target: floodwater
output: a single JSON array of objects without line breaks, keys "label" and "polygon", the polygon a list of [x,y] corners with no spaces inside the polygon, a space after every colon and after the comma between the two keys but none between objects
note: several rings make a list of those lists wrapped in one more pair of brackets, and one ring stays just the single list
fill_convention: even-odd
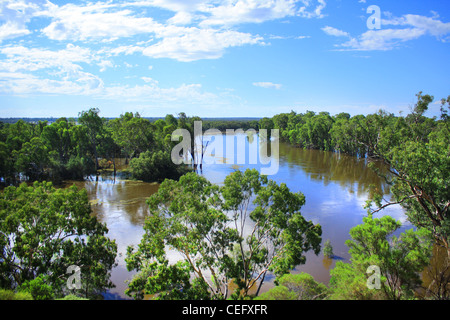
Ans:
[{"label": "floodwater", "polygon": [[[287,185],[291,191],[304,193],[307,203],[300,209],[305,218],[322,225],[322,244],[329,238],[335,255],[332,259],[324,257],[322,253],[316,256],[313,252],[306,253],[306,264],[297,266],[292,273],[306,272],[312,275],[316,280],[328,284],[330,271],[338,260],[349,261],[348,248],[344,243],[349,237],[349,230],[362,222],[362,218],[367,214],[364,204],[370,196],[371,185],[385,193],[385,197],[389,198],[388,186],[368,166],[366,159],[330,152],[299,149],[285,143],[279,143],[279,149],[269,146],[269,155],[259,154],[258,163],[248,164],[249,150],[264,150],[264,143],[258,139],[258,135],[249,135],[245,136],[246,163],[238,163],[238,154],[243,152],[238,143],[232,144],[236,139],[232,136],[212,136],[217,141],[222,139],[224,151],[229,146],[236,151],[234,158],[227,156],[211,144],[205,155],[205,161],[202,174],[213,183],[221,184],[227,175],[237,169],[256,168],[269,167],[268,160],[278,165],[278,172],[268,178]],[[126,281],[132,279],[133,273],[127,271],[124,261],[127,247],[139,244],[143,231],[143,225],[147,212],[146,198],[157,192],[158,184],[123,179],[109,175],[99,176],[98,181],[73,182],[79,186],[87,189],[94,213],[109,229],[109,237],[115,239],[118,246],[117,266],[112,270],[112,281],[117,286],[105,295],[105,299],[128,299],[124,292],[127,287]],[[407,222],[402,208],[397,205],[388,207],[377,215],[388,214],[404,223],[401,231],[412,226]],[[266,277],[267,283],[263,286],[263,290],[269,289],[272,285],[270,277]]]}]

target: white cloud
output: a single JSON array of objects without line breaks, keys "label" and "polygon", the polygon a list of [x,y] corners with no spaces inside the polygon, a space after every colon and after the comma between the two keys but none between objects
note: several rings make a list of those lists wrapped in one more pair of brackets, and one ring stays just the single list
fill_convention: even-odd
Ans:
[{"label": "white cloud", "polygon": [[382,21],[383,25],[387,25],[391,24],[409,26],[423,31],[442,40],[446,40],[443,37],[450,35],[450,23],[445,23],[439,20],[437,20],[438,16],[432,17],[427,17],[418,15],[408,14],[400,18]]},{"label": "white cloud", "polygon": [[27,35],[31,33],[27,28],[16,23],[8,21],[9,22],[7,22],[0,26],[0,42],[4,41],[4,40],[23,36]]},{"label": "white cloud", "polygon": [[0,61],[0,92],[17,95],[28,95],[51,94],[90,96],[94,98],[133,101],[141,100],[161,102],[173,101],[182,103],[188,101],[201,104],[210,102],[217,98],[213,93],[203,92],[201,84],[183,84],[178,87],[162,88],[157,80],[149,77],[140,77],[146,84],[133,86],[121,84],[107,84],[98,76],[84,70],[85,67],[89,67],[94,64],[99,66],[101,72],[115,65],[109,60],[105,60],[98,56],[89,49],[69,44],[65,49],[55,50],[32,48],[21,46],[9,46],[0,48],[0,52],[5,58]]},{"label": "white cloud", "polygon": [[335,28],[333,27],[327,26],[321,29],[327,34],[333,36],[341,37],[342,36],[349,37],[349,33]]},{"label": "white cloud", "polygon": [[0,82],[0,92],[19,95],[42,94],[85,95],[97,93],[101,89],[103,82],[98,78],[91,74],[85,73],[76,80],[60,79],[51,79],[43,78],[30,74],[24,73],[4,72],[0,72],[0,79],[5,80]]},{"label": "white cloud", "polygon": [[36,48],[29,48],[22,46],[9,46],[1,48],[0,51],[6,58],[0,61],[1,80],[7,80],[1,82],[1,91],[16,94],[42,93],[67,94],[91,94],[100,91],[105,83],[97,76],[83,70],[82,64],[87,64],[96,63],[101,67],[101,71],[110,65],[110,62],[102,60],[95,56],[90,49],[80,47],[69,44],[64,49],[56,50],[52,50]]},{"label": "white cloud", "polygon": [[57,51],[37,48],[29,48],[22,46],[7,46],[0,49],[0,53],[6,56],[6,59],[2,59],[0,62],[0,70],[6,70],[12,72],[20,70],[32,71],[55,68],[62,72],[72,72],[81,68],[81,67],[75,63],[91,63],[97,59],[91,51],[90,49],[68,44],[65,49],[55,50]]},{"label": "white cloud", "polygon": [[176,16],[174,16],[167,21],[169,24],[182,25],[187,25],[191,23],[194,19],[194,17],[191,13],[182,11],[179,12],[174,15]]},{"label": "white cloud", "polygon": [[301,2],[305,5],[301,7],[300,8],[297,14],[302,17],[307,18],[322,18],[325,16],[322,12],[325,8],[327,3],[323,0],[317,0],[317,3],[314,10],[311,11],[310,8],[313,4],[314,1],[310,0],[301,0]]},{"label": "white cloud", "polygon": [[390,29],[374,30],[370,30],[362,34],[358,39],[352,38],[347,42],[342,44],[341,46],[353,50],[361,51],[386,50],[390,50],[398,46],[400,43],[419,38],[425,34],[424,30],[419,29],[415,28],[408,28],[406,29]]},{"label": "white cloud", "polygon": [[186,62],[202,59],[214,59],[219,58],[223,55],[225,48],[240,46],[250,44],[257,44],[262,43],[262,37],[252,35],[248,33],[244,33],[230,30],[220,31],[213,29],[203,29],[193,27],[189,28],[184,28],[179,33],[180,29],[171,31],[167,29],[161,34],[162,40],[148,47],[143,50],[143,55],[155,58],[169,58]]},{"label": "white cloud", "polygon": [[[167,2],[155,1],[142,1],[129,4],[115,5],[111,2],[105,3],[89,3],[83,6],[71,4],[60,6],[49,3],[47,10],[41,13],[42,16],[52,17],[52,22],[41,31],[51,39],[61,41],[65,40],[74,41],[108,41],[112,43],[116,40],[122,38],[128,38],[138,35],[144,35],[150,38],[149,41],[139,42],[143,45],[124,45],[101,49],[100,53],[108,56],[127,55],[137,53],[156,58],[169,58],[181,61],[192,61],[200,59],[212,59],[219,58],[223,55],[226,48],[251,44],[262,44],[262,37],[236,31],[218,28],[183,26],[193,20],[191,13],[180,11],[165,24],[155,21],[151,18],[138,16],[136,12],[124,7],[132,5],[147,5],[167,7],[176,10],[184,10],[186,4],[182,1],[171,1]],[[191,4],[201,5],[203,1],[191,1]]]},{"label": "white cloud", "polygon": [[124,85],[105,85],[102,80],[91,74],[87,73],[80,73],[78,79],[49,79],[26,73],[16,72],[0,72],[0,91],[1,93],[5,93],[25,96],[45,94],[57,95],[55,94],[69,95],[90,96],[97,99],[103,99],[119,101],[142,101],[142,100],[160,103],[173,102],[186,103],[187,101],[201,105],[216,102],[216,95],[208,92],[203,92],[201,84],[183,84],[179,87],[163,88],[159,86],[159,82],[149,77],[141,77],[147,84],[134,86]]},{"label": "white cloud", "polygon": [[258,23],[292,16],[296,14],[296,1],[290,0],[267,0],[263,1],[251,0],[239,0],[235,1],[225,1],[221,5],[209,7],[204,11],[211,15],[199,24],[205,26],[216,25],[229,25],[245,23]]},{"label": "white cloud", "polygon": [[114,67],[114,63],[113,65],[112,61],[108,60],[102,60],[98,63],[97,64],[100,68],[100,70],[98,71],[102,72],[106,71],[107,68],[110,68]]},{"label": "white cloud", "polygon": [[84,6],[69,4],[63,6],[59,6],[49,3],[47,11],[41,13],[41,15],[50,17],[53,21],[46,27],[42,31],[47,37],[53,40],[89,41],[102,39],[108,41],[113,41],[119,38],[130,37],[139,34],[150,33],[156,29],[160,28],[160,24],[156,23],[152,18],[146,17],[138,17],[134,16],[132,11],[128,10],[117,10],[113,4],[105,3],[90,3]]},{"label": "white cloud", "polygon": [[147,83],[154,86],[156,86],[160,83],[158,81],[153,79],[154,78],[146,77],[141,77],[142,80]]},{"label": "white cloud", "polygon": [[254,82],[253,85],[258,87],[274,89],[279,89],[283,86],[280,84],[278,84],[270,82]]},{"label": "white cloud", "polygon": [[42,0],[38,0],[31,2],[20,0],[2,0],[0,3],[0,21],[4,22],[0,27],[0,42],[5,40],[23,36],[30,34],[31,32],[26,25],[36,13],[36,12],[40,10],[40,5],[42,5]]},{"label": "white cloud", "polygon": [[[377,30],[369,30],[357,37],[351,37],[349,33],[329,26],[322,28],[323,31],[332,36],[345,36],[351,38],[347,41],[336,46],[345,50],[368,51],[380,50],[382,51],[391,50],[398,47],[405,42],[417,39],[428,34],[435,37],[444,42],[450,40],[450,23],[445,23],[438,20],[438,16],[430,17],[408,14],[398,18],[393,17],[388,13],[388,19],[382,19],[382,28]],[[398,27],[396,28],[383,28],[388,25]]]},{"label": "white cloud", "polygon": [[150,6],[157,7],[175,12],[190,12],[199,10],[203,7],[209,5],[207,4],[213,1],[207,0],[139,0],[135,1],[127,2],[124,6],[140,6],[138,7]]}]

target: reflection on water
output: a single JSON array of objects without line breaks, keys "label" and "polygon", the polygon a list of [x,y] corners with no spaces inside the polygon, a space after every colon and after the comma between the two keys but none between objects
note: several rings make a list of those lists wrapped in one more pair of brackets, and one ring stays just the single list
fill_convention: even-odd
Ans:
[{"label": "reflection on water", "polygon": [[[368,167],[367,159],[363,158],[357,158],[339,153],[296,148],[284,143],[280,145],[280,163],[288,168],[288,173],[295,173],[295,171],[302,170],[311,180],[322,181],[325,186],[333,182],[339,184],[342,188],[346,188],[351,193],[355,193],[359,196],[365,195],[369,190],[371,184],[378,190],[385,194],[389,193],[388,185],[381,180],[373,170]],[[375,164],[380,170],[381,164]]]},{"label": "reflection on water", "polygon": [[[329,280],[329,270],[333,268],[337,259],[348,261],[348,248],[344,245],[349,236],[349,230],[354,226],[361,223],[366,212],[363,206],[369,195],[369,186],[374,185],[385,193],[388,193],[388,188],[373,171],[369,169],[365,160],[336,153],[299,149],[280,142],[279,151],[273,150],[269,151],[270,161],[278,161],[279,167],[277,174],[268,177],[280,183],[285,183],[293,192],[302,191],[306,197],[306,204],[301,210],[306,218],[322,226],[323,233],[322,237],[323,241],[330,239],[336,257],[332,259],[326,258],[320,253],[317,257],[311,252],[306,254],[307,259],[306,264],[295,268],[294,273],[306,272],[314,276],[316,280],[327,284]],[[147,212],[146,198],[157,191],[159,185],[136,181],[132,181],[119,178],[115,179],[109,176],[101,176],[98,181],[72,182],[80,187],[84,187],[88,192],[94,213],[101,221],[106,223],[109,230],[109,236],[117,241],[119,255],[117,259],[118,265],[112,272],[112,280],[116,286],[105,298],[127,298],[123,293],[126,287],[125,281],[133,276],[127,271],[124,260],[127,246],[139,244],[143,232],[142,228]],[[211,161],[210,164],[204,165],[202,174],[213,183],[222,184],[227,175],[237,169],[260,168],[262,164],[236,164],[227,157],[224,146],[224,153],[217,150],[206,152],[206,157],[214,157],[223,161]],[[387,214],[406,223],[403,210],[398,206],[391,206],[378,215]],[[261,150],[261,145],[257,135],[246,136],[247,154],[250,147],[259,146],[256,150]],[[262,289],[266,290],[272,286],[269,281]],[[235,154],[242,152],[235,144]],[[234,138],[222,136],[226,139]],[[405,223],[404,229],[409,226]],[[230,161],[224,161],[224,157]]]}]

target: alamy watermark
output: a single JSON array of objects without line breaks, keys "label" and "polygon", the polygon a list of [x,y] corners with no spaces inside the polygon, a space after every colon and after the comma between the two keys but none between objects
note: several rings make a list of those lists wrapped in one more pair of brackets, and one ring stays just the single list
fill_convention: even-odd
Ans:
[{"label": "alamy watermark", "polygon": [[[277,173],[279,168],[279,129],[270,129],[270,136],[267,129],[260,129],[258,138],[259,144],[253,143],[246,143],[246,139],[250,136],[257,136],[256,129],[249,129],[245,131],[241,129],[226,129],[225,136],[219,129],[209,129],[203,132],[201,121],[195,121],[193,135],[186,129],[177,129],[172,133],[171,140],[174,141],[181,141],[172,149],[171,158],[174,164],[190,164],[194,163],[194,165],[226,163],[236,165],[254,165],[261,164],[261,175],[273,175]],[[206,151],[215,155],[223,155],[223,157],[212,156],[204,158]],[[268,153],[270,147],[270,157]]]},{"label": "alamy watermark", "polygon": [[368,288],[371,289],[381,289],[381,271],[379,266],[375,265],[372,265],[367,268],[366,272],[367,274],[371,274],[368,278],[366,283]]},{"label": "alamy watermark", "polygon": [[67,288],[71,290],[74,289],[81,289],[81,270],[79,266],[75,265],[72,265],[67,268],[66,273],[67,274],[71,274],[68,278],[66,284],[67,284]]},{"label": "alamy watermark", "polygon": [[376,29],[381,29],[381,10],[379,6],[375,5],[372,5],[368,7],[366,11],[368,14],[372,14],[367,20],[366,25],[367,23],[367,28],[371,30]]}]

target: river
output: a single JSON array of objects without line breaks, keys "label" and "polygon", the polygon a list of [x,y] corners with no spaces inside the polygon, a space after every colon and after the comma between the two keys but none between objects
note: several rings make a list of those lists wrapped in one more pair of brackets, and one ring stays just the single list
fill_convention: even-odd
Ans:
[{"label": "river", "polygon": [[[306,219],[322,225],[322,244],[329,238],[335,255],[333,259],[325,258],[322,253],[316,256],[313,252],[306,253],[306,264],[295,267],[292,273],[306,272],[312,275],[316,280],[327,284],[330,278],[329,272],[338,260],[349,261],[348,248],[344,243],[349,237],[349,230],[362,222],[362,218],[367,214],[364,205],[370,194],[370,184],[384,192],[386,197],[389,197],[389,191],[387,187],[374,171],[368,167],[367,160],[333,152],[299,149],[285,143],[279,143],[279,152],[273,151],[266,160],[277,161],[278,167],[277,173],[268,177],[279,183],[284,183],[294,192],[301,191],[306,196],[306,204],[300,209]],[[124,179],[107,174],[99,176],[98,180],[89,180],[82,182],[67,181],[68,185],[75,183],[79,187],[86,188],[94,213],[100,221],[106,223],[109,230],[108,236],[116,241],[118,248],[117,266],[112,270],[112,282],[117,286],[106,293],[104,299],[128,299],[124,292],[127,287],[126,281],[132,278],[133,273],[127,271],[125,261],[126,250],[129,245],[138,245],[143,233],[143,225],[147,212],[146,199],[158,190],[158,184]],[[231,160],[216,150],[206,153],[204,161],[216,163],[203,164],[203,175],[212,182],[220,185],[228,174],[237,169],[242,170],[251,167],[261,168],[269,165],[234,164],[237,158]],[[399,205],[389,207],[377,214],[380,216],[388,214],[404,224],[399,232],[412,226],[406,220],[403,209]],[[261,144],[257,135],[248,135],[246,139],[245,149],[249,150],[256,145],[261,151]],[[215,140],[224,138],[225,145],[234,136],[214,136]],[[273,286],[269,276],[262,290],[266,290]],[[241,151],[235,143],[234,149],[238,155]]]}]

